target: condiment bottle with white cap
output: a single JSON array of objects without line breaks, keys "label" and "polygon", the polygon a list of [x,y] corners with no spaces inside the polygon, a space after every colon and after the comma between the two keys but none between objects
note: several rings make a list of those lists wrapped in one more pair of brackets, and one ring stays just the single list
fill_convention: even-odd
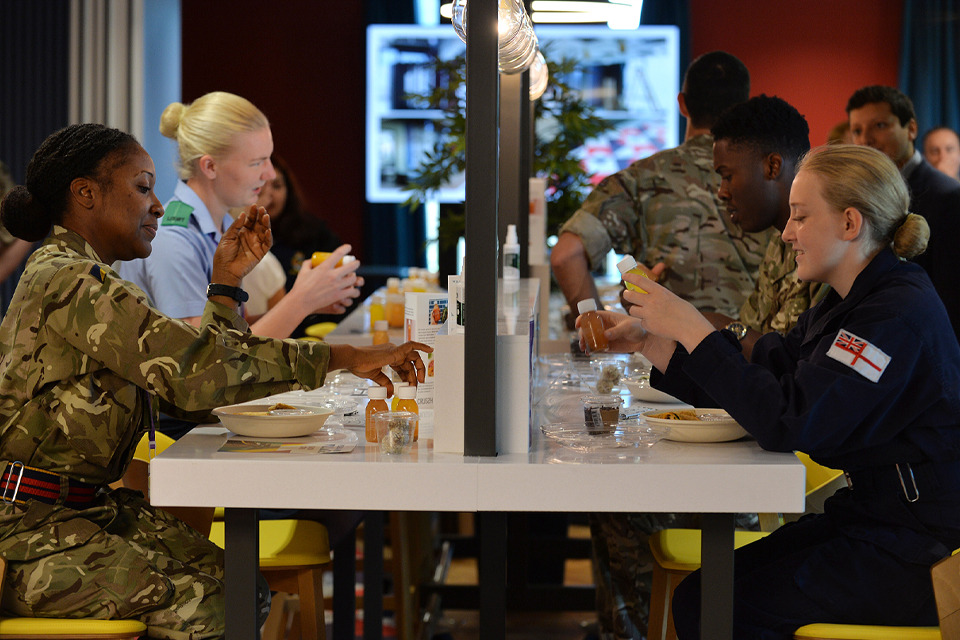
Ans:
[{"label": "condiment bottle with white cap", "polygon": [[[618,262],[617,267],[622,276],[628,273],[637,274],[645,278],[649,279],[649,276],[639,267],[634,257],[630,255],[626,255],[623,259]],[[636,285],[624,280],[624,283],[627,289],[637,292],[646,294],[649,293]]]}]

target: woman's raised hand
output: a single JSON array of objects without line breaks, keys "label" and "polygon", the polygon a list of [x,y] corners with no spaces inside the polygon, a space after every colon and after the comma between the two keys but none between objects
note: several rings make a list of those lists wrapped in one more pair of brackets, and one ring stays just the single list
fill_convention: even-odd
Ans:
[{"label": "woman's raised hand", "polygon": [[622,296],[630,303],[629,314],[642,322],[642,330],[663,338],[681,343],[690,353],[708,335],[715,330],[712,324],[691,304],[683,300],[662,286],[653,281],[634,274],[626,273],[623,279],[644,289],[648,293],[643,293],[627,290]]},{"label": "woman's raised hand", "polygon": [[220,240],[214,256],[212,281],[233,286],[240,286],[240,282],[260,261],[273,244],[269,216],[264,208],[253,205],[241,213]]},{"label": "woman's raised hand", "polygon": [[359,288],[364,281],[355,274],[361,263],[355,260],[338,267],[337,263],[350,252],[351,246],[346,244],[339,247],[319,265],[314,267],[310,259],[306,259],[289,294],[301,305],[305,315],[312,313],[343,313],[360,294]]}]

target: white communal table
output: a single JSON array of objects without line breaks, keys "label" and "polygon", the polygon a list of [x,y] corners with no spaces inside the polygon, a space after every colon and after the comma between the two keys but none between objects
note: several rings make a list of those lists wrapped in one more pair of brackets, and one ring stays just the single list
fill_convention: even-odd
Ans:
[{"label": "white communal table", "polygon": [[230,640],[257,640],[255,577],[258,565],[257,508],[346,509],[380,511],[443,511],[480,513],[480,633],[484,640],[505,638],[506,512],[694,512],[703,514],[702,563],[703,592],[702,637],[706,640],[732,640],[734,514],[742,512],[803,512],[805,469],[794,454],[764,452],[753,439],[713,444],[693,444],[664,441],[635,455],[583,454],[538,439],[529,454],[505,454],[490,459],[432,452],[432,440],[421,440],[409,456],[383,456],[377,445],[360,443],[352,453],[307,455],[219,452],[229,433],[221,427],[198,427],[162,453],[151,463],[151,502],[158,506],[225,507],[226,609]]}]

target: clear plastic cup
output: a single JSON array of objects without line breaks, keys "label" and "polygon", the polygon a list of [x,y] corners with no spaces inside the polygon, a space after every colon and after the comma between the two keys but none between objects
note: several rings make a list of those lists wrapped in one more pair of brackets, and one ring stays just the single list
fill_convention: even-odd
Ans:
[{"label": "clear plastic cup", "polygon": [[596,435],[608,434],[614,431],[619,423],[620,409],[624,401],[620,396],[606,395],[583,396],[582,401],[584,412],[584,422],[588,433]]},{"label": "clear plastic cup", "polygon": [[380,448],[382,453],[392,455],[410,454],[413,444],[413,435],[419,419],[417,414],[410,412],[397,412],[389,411],[375,414],[372,416],[377,431]]}]

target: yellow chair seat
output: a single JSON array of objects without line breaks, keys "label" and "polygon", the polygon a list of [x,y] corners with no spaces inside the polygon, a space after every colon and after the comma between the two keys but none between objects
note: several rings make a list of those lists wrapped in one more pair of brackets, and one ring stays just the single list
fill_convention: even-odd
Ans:
[{"label": "yellow chair seat", "polygon": [[146,635],[146,625],[138,620],[103,620],[81,619],[23,618],[0,618],[0,638],[37,639],[46,639],[121,640],[139,638]]},{"label": "yellow chair seat", "polygon": [[[692,572],[700,568],[701,560],[701,531],[696,529],[665,529],[654,533],[649,539],[650,549],[657,561],[663,568],[673,571]],[[769,532],[736,531],[734,544],[736,549],[767,536]]]},{"label": "yellow chair seat", "polygon": [[337,324],[333,322],[321,322],[307,327],[304,331],[307,336],[315,338],[323,338],[337,327]]},{"label": "yellow chair seat", "polygon": [[[301,520],[264,520],[259,522],[259,562],[261,568],[320,565],[331,563],[327,528],[317,522]],[[224,522],[215,520],[211,529],[210,540],[222,548],[224,544]]]},{"label": "yellow chair seat", "polygon": [[938,627],[895,627],[864,625],[848,625],[817,623],[802,627],[796,631],[794,636],[795,640],[937,640],[941,640],[941,634]]}]

